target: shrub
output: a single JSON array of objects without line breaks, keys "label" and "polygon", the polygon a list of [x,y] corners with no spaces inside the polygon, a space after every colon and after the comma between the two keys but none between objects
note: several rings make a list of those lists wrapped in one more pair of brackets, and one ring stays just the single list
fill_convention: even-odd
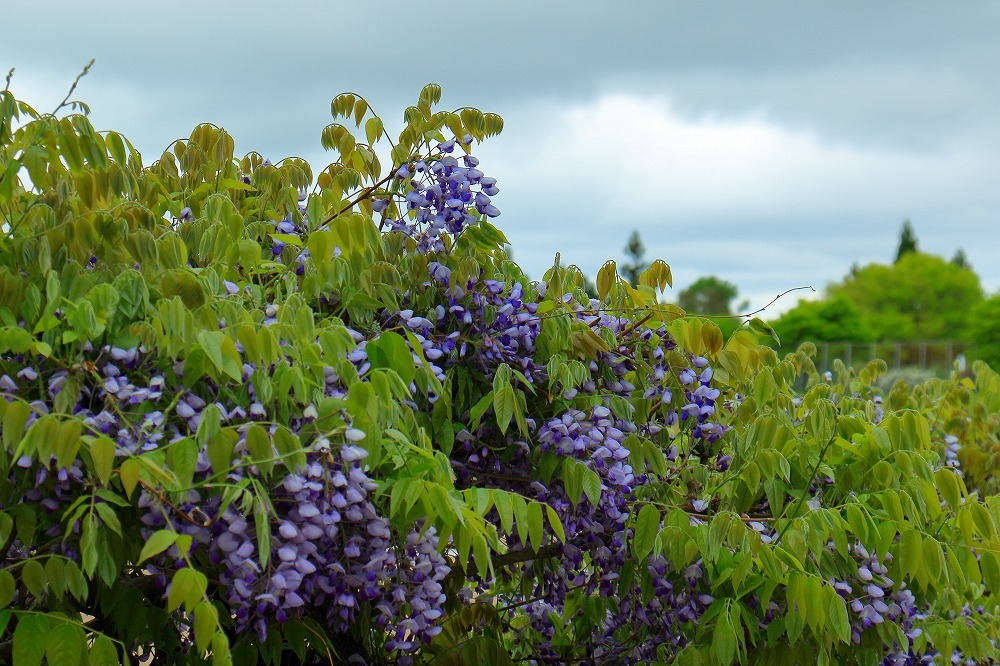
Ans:
[{"label": "shrub", "polygon": [[[998,399],[997,375],[981,367],[978,386],[959,380],[883,396],[873,387],[885,364],[823,382],[805,348],[782,359],[744,330],[725,340],[717,327],[656,302],[670,275],[666,263],[653,262],[633,287],[608,268],[597,278],[598,300],[585,296],[581,274],[557,264],[534,284],[504,255],[505,236],[494,224],[497,186],[468,152],[503,126],[499,117],[473,109],[435,111],[441,90],[432,84],[409,109],[385,170],[373,145],[386,139],[382,122],[356,94],[335,97],[332,112],[365,133],[363,143],[342,123],[324,128],[321,142],[339,158],[315,177],[304,160],[233,156],[234,141],[223,129],[203,124],[147,167],[124,136],[95,132],[84,115],[43,116],[4,91],[0,108],[0,365],[1,474],[0,652],[18,664],[121,663],[151,652],[164,663],[513,663],[909,663],[938,654],[986,662],[996,658],[1000,504],[988,493],[997,429],[985,410]],[[804,395],[792,386],[803,371],[811,376]]]},{"label": "shrub", "polygon": [[1000,369],[1000,330],[998,330],[997,323],[1000,319],[1000,293],[978,304],[969,314],[970,341],[973,345],[973,354],[990,365],[994,369]]},{"label": "shrub", "polygon": [[842,297],[837,297],[827,300],[813,301],[800,300],[796,306],[779,317],[772,324],[782,343],[793,349],[803,342],[840,342],[847,341],[868,342],[874,340],[874,334],[862,320],[859,310],[852,302]]}]

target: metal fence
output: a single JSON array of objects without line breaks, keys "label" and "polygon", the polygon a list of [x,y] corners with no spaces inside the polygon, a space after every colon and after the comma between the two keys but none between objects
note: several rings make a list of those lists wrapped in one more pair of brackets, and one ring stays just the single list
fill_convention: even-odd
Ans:
[{"label": "metal fence", "polygon": [[885,361],[890,369],[914,368],[949,373],[957,359],[966,357],[967,344],[959,341],[927,341],[923,342],[893,342],[871,343],[847,342],[824,342],[816,343],[817,350],[816,365],[820,372],[831,369],[834,360],[839,359],[848,367],[860,368],[872,360],[881,359]]}]

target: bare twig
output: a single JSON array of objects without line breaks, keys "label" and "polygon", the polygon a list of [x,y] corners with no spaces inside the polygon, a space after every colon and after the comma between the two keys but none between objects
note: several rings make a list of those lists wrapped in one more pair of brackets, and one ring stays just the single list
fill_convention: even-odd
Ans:
[{"label": "bare twig", "polygon": [[92,58],[85,66],[81,73],[76,78],[70,88],[65,97],[51,114],[54,115],[60,110],[67,105],[79,82],[89,71],[89,70],[96,60]]},{"label": "bare twig", "polygon": [[779,294],[764,306],[751,312],[743,314],[727,315],[694,315],[697,316],[704,316],[712,318],[749,318],[764,311],[782,297],[792,292],[800,290],[809,290],[815,292],[815,290],[811,285],[807,285],[789,289]]}]

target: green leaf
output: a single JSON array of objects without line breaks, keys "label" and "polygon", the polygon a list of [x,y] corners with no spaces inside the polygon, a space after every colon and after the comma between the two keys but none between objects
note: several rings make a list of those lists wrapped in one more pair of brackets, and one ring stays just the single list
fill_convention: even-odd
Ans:
[{"label": "green leaf", "polygon": [[7,569],[0,570],[0,608],[5,608],[13,601],[16,588],[16,583],[14,577]]},{"label": "green leaf", "polygon": [[208,441],[206,452],[213,470],[214,474],[225,474],[232,466],[232,459],[235,443],[232,431],[225,431],[217,434]]},{"label": "green leaf", "polygon": [[395,371],[407,386],[413,381],[416,371],[412,353],[406,341],[403,337],[392,331],[384,332],[377,338],[368,342],[366,349],[369,361],[373,368],[387,368]]},{"label": "green leaf", "polygon": [[37,598],[40,598],[46,590],[47,582],[47,577],[43,566],[38,560],[30,559],[25,562],[22,568],[21,578],[26,587],[31,594]]},{"label": "green leaf", "polygon": [[552,506],[545,504],[547,515],[550,525],[555,533],[560,542],[565,542],[566,538],[565,534],[564,527],[558,514]]},{"label": "green leaf", "polygon": [[200,652],[204,652],[211,645],[212,639],[218,627],[218,613],[216,608],[208,601],[202,600],[195,606],[194,615],[195,619],[194,624],[194,632],[196,647]]},{"label": "green leaf", "polygon": [[120,536],[123,536],[121,525],[118,517],[110,505],[106,503],[97,503],[95,506],[96,511],[107,527]]},{"label": "green leaf", "polygon": [[529,535],[527,513],[527,505],[525,499],[519,495],[511,495],[512,505],[512,510],[517,528],[518,535],[524,542],[528,543]]},{"label": "green leaf", "polygon": [[21,441],[25,432],[25,425],[30,414],[30,408],[28,404],[19,400],[16,400],[8,405],[3,417],[3,430],[2,434],[4,447],[9,451],[14,451],[17,446]]},{"label": "green leaf", "polygon": [[204,446],[219,433],[221,426],[221,414],[218,407],[214,404],[209,404],[203,410],[200,416],[196,433],[197,441],[199,445]]},{"label": "green leaf", "polygon": [[151,535],[144,545],[140,554],[137,564],[140,564],[147,559],[161,553],[174,544],[178,536],[178,534],[170,530],[163,529],[158,531]]},{"label": "green leaf", "polygon": [[49,557],[46,562],[45,567],[45,572],[49,587],[50,592],[58,598],[62,597],[65,591],[67,583],[67,579],[65,573],[65,563],[69,560],[64,560],[58,557]]},{"label": "green leaf", "polygon": [[71,561],[66,561],[64,567],[66,587],[77,600],[82,602],[87,598],[89,591],[86,578],[77,564]]},{"label": "green leaf", "polygon": [[537,502],[531,502],[527,507],[527,522],[528,530],[533,547],[537,551],[542,545],[544,529],[542,510],[542,505]]},{"label": "green leaf", "polygon": [[182,438],[170,444],[166,452],[166,465],[176,476],[180,487],[185,488],[191,485],[197,466],[199,454],[199,447],[191,438]]},{"label": "green leaf", "polygon": [[127,155],[125,145],[121,135],[113,131],[109,131],[105,136],[105,143],[112,158],[121,166],[127,166]]},{"label": "green leaf", "polygon": [[86,654],[86,643],[83,631],[77,626],[67,623],[63,623],[55,626],[49,634],[46,642],[45,651],[48,664],[63,666],[77,666],[82,655]]},{"label": "green leaf", "polygon": [[271,460],[274,456],[274,452],[272,447],[270,438],[265,430],[259,424],[252,424],[247,431],[245,441],[249,452],[259,470],[264,477],[269,477],[274,466],[274,462]]},{"label": "green leaf", "polygon": [[800,636],[805,625],[806,604],[804,598],[804,585],[805,575],[801,573],[789,573],[786,595],[788,606],[785,617],[785,624],[789,642],[793,646]]},{"label": "green leaf", "polygon": [[[294,434],[287,428],[282,426],[277,428],[272,435],[272,440],[277,451],[287,469],[291,472],[295,472],[299,469],[304,468],[306,464],[306,456],[299,437]],[[353,386],[367,386],[366,384],[358,383]]]},{"label": "green leaf", "polygon": [[499,392],[494,392],[493,399],[493,405],[497,423],[502,433],[506,433],[506,431],[514,414],[516,403],[515,395],[512,387],[508,383],[500,388]]},{"label": "green leaf", "polygon": [[[727,665],[732,663],[736,655],[738,648],[736,630],[729,615],[728,609],[719,613],[713,634],[712,645],[713,652],[715,653],[721,664]],[[731,603],[728,599],[725,603]]]},{"label": "green leaf", "polygon": [[984,581],[994,596],[1000,595],[1000,558],[994,552],[986,551],[981,554],[980,564]]},{"label": "green leaf", "polygon": [[197,335],[197,339],[206,355],[218,371],[230,377],[239,383],[242,379],[242,364],[241,359],[233,341],[221,331],[212,331],[200,330]]},{"label": "green leaf", "polygon": [[753,396],[758,406],[763,406],[768,404],[776,391],[776,384],[772,372],[770,368],[763,368],[758,374],[754,381],[753,388]]},{"label": "green leaf", "polygon": [[49,631],[49,622],[45,615],[20,615],[13,637],[13,663],[19,666],[40,666],[44,655]]},{"label": "green leaf", "polygon": [[899,551],[899,562],[902,572],[907,576],[915,579],[919,577],[922,570],[922,542],[920,533],[916,529],[911,529],[901,534],[901,541]]},{"label": "green leaf", "polygon": [[605,299],[608,293],[617,280],[617,276],[616,263],[612,260],[608,260],[602,267],[598,273],[596,284],[598,296],[601,300]]},{"label": "green leaf", "polygon": [[482,396],[470,410],[469,419],[469,429],[473,430],[477,428],[484,413],[488,410],[492,403],[494,397],[494,393],[491,389],[491,391]]},{"label": "green leaf", "polygon": [[588,467],[584,467],[582,480],[584,492],[590,501],[594,506],[598,506],[600,502],[602,487],[602,483],[599,475],[593,470]]},{"label": "green leaf", "polygon": [[980,535],[985,539],[993,539],[997,534],[997,528],[987,508],[983,505],[979,503],[972,503],[970,509],[971,513]]},{"label": "green leaf", "polygon": [[510,494],[503,490],[495,489],[491,491],[492,498],[501,522],[501,528],[505,534],[511,534],[513,522],[513,508]]},{"label": "green leaf", "polygon": [[751,330],[756,334],[772,338],[778,345],[780,348],[780,340],[772,327],[758,317],[753,317],[749,323]]},{"label": "green leaf", "polygon": [[91,441],[89,448],[94,472],[103,485],[107,485],[110,479],[114,466],[116,447],[115,443],[108,437],[104,435],[100,435]]},{"label": "green leaf", "polygon": [[383,132],[383,123],[379,117],[375,116],[366,121],[365,126],[366,139],[369,145],[374,145],[381,136]]},{"label": "green leaf", "polygon": [[221,632],[217,632],[213,637],[212,642],[212,662],[213,666],[232,666],[232,659],[230,654],[229,643],[227,636]]},{"label": "green leaf", "polygon": [[939,581],[944,567],[944,558],[940,543],[933,538],[926,538],[922,545],[922,550],[923,556],[922,560],[924,568],[931,582],[936,583]]},{"label": "green leaf", "polygon": [[566,458],[562,467],[562,475],[564,487],[570,502],[575,506],[579,504],[583,493],[583,484],[582,480],[583,470],[587,468],[580,462],[572,458]]},{"label": "green leaf", "polygon": [[99,533],[93,513],[88,513],[83,521],[80,540],[81,550],[81,562],[87,575],[93,577],[98,565],[99,555],[98,543]]},{"label": "green leaf", "polygon": [[264,501],[259,500],[255,503],[253,511],[256,537],[260,563],[262,568],[267,568],[271,552],[270,544],[271,539],[270,516]]},{"label": "green leaf", "polygon": [[168,594],[166,608],[168,612],[172,612],[183,604],[186,609],[190,610],[196,607],[198,603],[204,599],[207,586],[207,580],[204,574],[188,567],[179,570],[174,574]]},{"label": "green leaf", "polygon": [[90,666],[120,666],[121,663],[119,659],[117,650],[112,640],[103,635],[96,635],[94,639],[90,650],[89,659]]},{"label": "green leaf", "polygon": [[637,560],[641,562],[645,560],[653,550],[660,525],[660,513],[656,507],[650,504],[645,504],[640,510],[636,522],[634,536],[632,542],[633,551]]},{"label": "green leaf", "polygon": [[937,488],[945,500],[953,509],[957,509],[960,505],[961,499],[961,493],[958,479],[952,468],[941,468],[936,471],[934,475]]},{"label": "green leaf", "polygon": [[120,464],[119,473],[119,477],[121,481],[123,489],[128,497],[130,498],[138,482],[140,471],[140,464],[134,459],[127,459]]}]

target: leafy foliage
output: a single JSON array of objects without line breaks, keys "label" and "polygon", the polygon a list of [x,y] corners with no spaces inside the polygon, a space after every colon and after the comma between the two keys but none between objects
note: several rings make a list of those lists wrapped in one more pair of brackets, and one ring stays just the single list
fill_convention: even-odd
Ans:
[{"label": "leafy foliage", "polygon": [[996,326],[1000,318],[1000,292],[978,304],[970,313],[969,339],[973,343],[975,356],[989,364],[993,369],[1000,369],[1000,327]]},{"label": "leafy foliage", "polygon": [[[744,330],[725,338],[717,326],[657,300],[672,278],[665,262],[653,261],[633,285],[606,264],[590,299],[580,270],[557,263],[533,284],[507,256],[492,197],[499,191],[470,151],[503,128],[500,117],[471,108],[436,111],[442,90],[430,84],[404,113],[404,128],[392,142],[364,98],[348,92],[335,98],[321,142],[337,159],[315,176],[305,161],[234,155],[234,140],[221,128],[201,124],[147,167],[124,136],[95,132],[85,115],[42,115],[4,90],[0,104],[0,449],[0,654],[18,663],[131,663],[151,651],[162,663],[513,663],[915,663],[936,657],[996,661],[1000,580],[1000,501],[995,497],[1000,377],[980,363],[975,376],[878,392],[879,361],[854,374],[841,365],[831,381],[817,376],[808,344],[782,359]],[[389,143],[387,170],[375,146]]]},{"label": "leafy foliage", "polygon": [[707,276],[698,279],[688,287],[680,292],[677,304],[686,311],[707,315],[733,315],[733,301],[738,297],[738,288],[731,283],[715,276]]},{"label": "leafy foliage", "polygon": [[874,340],[874,335],[864,322],[858,309],[852,302],[843,297],[837,297],[826,300],[814,301],[800,300],[796,306],[779,317],[772,324],[783,343],[795,348],[803,342],[823,342],[856,341],[865,342]]},{"label": "leafy foliage", "polygon": [[970,268],[964,268],[939,257],[914,251],[906,253],[893,265],[872,264],[860,268],[841,283],[831,286],[828,291],[831,297],[841,296],[853,303],[861,311],[863,323],[873,332],[876,340],[932,340],[965,339],[970,319],[970,310],[982,300],[983,295],[978,276]]}]

